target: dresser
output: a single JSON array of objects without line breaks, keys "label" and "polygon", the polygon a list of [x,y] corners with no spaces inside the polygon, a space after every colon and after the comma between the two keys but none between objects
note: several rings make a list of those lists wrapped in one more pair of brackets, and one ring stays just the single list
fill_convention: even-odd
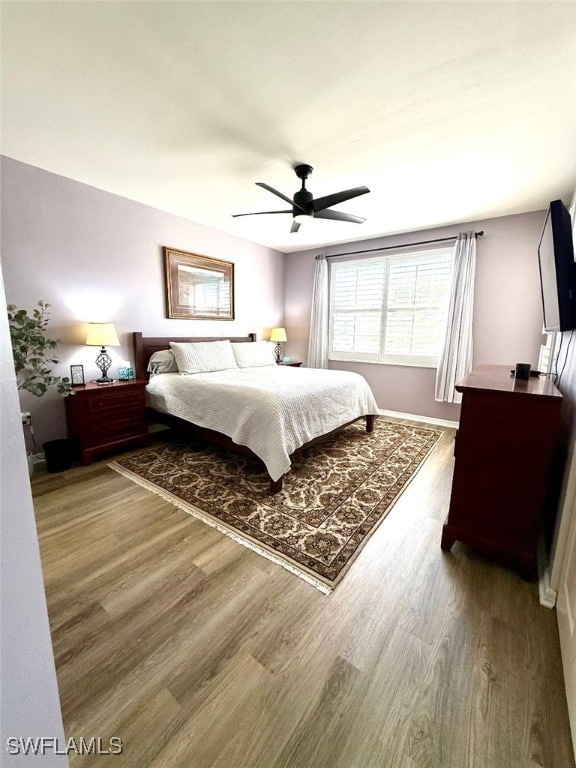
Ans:
[{"label": "dresser", "polygon": [[441,544],[443,549],[450,550],[456,540],[467,543],[471,548],[489,556],[494,556],[518,567],[525,578],[533,578],[536,573],[537,544],[541,531],[548,493],[551,467],[559,443],[562,396],[547,377],[532,377],[527,381],[516,380],[510,373],[512,366],[485,365],[476,368],[455,387],[463,395],[460,422],[455,441],[455,466],[448,517],[443,528]]},{"label": "dresser", "polygon": [[101,385],[90,383],[74,388],[74,393],[65,399],[68,435],[79,447],[83,464],[90,464],[95,454],[111,451],[137,444],[149,444],[146,416],[145,387],[147,383],[144,379],[143,380],[117,381],[112,384]]}]

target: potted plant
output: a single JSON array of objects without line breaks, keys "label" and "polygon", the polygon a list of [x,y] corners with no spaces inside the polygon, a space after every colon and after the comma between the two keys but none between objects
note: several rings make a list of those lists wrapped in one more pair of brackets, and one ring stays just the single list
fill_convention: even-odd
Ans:
[{"label": "potted plant", "polygon": [[55,385],[59,394],[64,396],[70,394],[71,390],[69,377],[53,376],[48,364],[56,364],[60,362],[59,358],[52,354],[60,342],[46,337],[45,333],[49,322],[49,304],[41,300],[33,311],[31,316],[25,309],[19,309],[13,304],[7,305],[10,332],[18,389],[23,389],[38,397],[45,394],[49,386]]},{"label": "potted plant", "polygon": [[[25,390],[38,397],[44,395],[50,386],[55,386],[59,394],[65,396],[71,393],[72,389],[69,377],[54,376],[49,366],[59,363],[59,358],[53,354],[60,341],[48,338],[45,333],[49,322],[49,304],[41,300],[31,314],[11,304],[7,306],[10,333],[18,390]],[[38,461],[38,454],[30,452],[28,458],[30,473],[35,461]],[[31,427],[34,448],[38,450]]]}]

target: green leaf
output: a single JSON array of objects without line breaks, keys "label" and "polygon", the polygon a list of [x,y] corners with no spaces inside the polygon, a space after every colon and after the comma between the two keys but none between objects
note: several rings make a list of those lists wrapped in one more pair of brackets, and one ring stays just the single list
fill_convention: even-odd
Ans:
[{"label": "green leaf", "polygon": [[49,352],[56,349],[61,341],[46,337],[46,331],[49,321],[48,303],[40,299],[30,315],[25,309],[19,309],[13,304],[7,305],[7,310],[15,369],[19,389],[23,389],[38,397],[42,396],[50,386],[55,386],[60,394],[68,394],[72,388],[67,377],[53,376],[48,365],[59,364],[60,358],[54,355],[48,356]]}]

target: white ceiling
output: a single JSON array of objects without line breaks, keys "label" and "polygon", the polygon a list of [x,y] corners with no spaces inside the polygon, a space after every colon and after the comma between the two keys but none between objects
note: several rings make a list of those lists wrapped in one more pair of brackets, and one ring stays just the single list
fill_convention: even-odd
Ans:
[{"label": "white ceiling", "polygon": [[[314,246],[540,209],[553,198],[568,198],[576,185],[576,4],[572,2],[242,2],[135,2],[2,2],[2,60],[3,154],[13,158],[287,252]],[[231,218],[232,213],[286,208],[284,203],[254,183],[262,180],[291,197],[300,185],[291,167],[301,161],[316,168],[307,185],[316,197],[363,184],[372,192],[337,207],[368,219],[362,225],[314,220],[290,235],[290,215]]]}]

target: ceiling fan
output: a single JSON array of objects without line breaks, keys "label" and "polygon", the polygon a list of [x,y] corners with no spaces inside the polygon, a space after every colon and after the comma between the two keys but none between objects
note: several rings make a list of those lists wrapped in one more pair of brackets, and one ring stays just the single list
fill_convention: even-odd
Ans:
[{"label": "ceiling fan", "polygon": [[306,164],[300,164],[293,167],[297,177],[302,180],[301,189],[296,192],[292,200],[274,188],[262,182],[255,182],[258,186],[262,187],[291,205],[292,209],[273,211],[267,211],[239,214],[233,214],[233,217],[274,214],[293,214],[291,233],[297,232],[302,222],[309,218],[317,218],[356,223],[363,223],[365,219],[357,216],[336,211],[328,210],[333,206],[371,191],[365,186],[353,188],[315,199],[312,194],[305,186],[306,179],[313,173],[313,167]]}]

